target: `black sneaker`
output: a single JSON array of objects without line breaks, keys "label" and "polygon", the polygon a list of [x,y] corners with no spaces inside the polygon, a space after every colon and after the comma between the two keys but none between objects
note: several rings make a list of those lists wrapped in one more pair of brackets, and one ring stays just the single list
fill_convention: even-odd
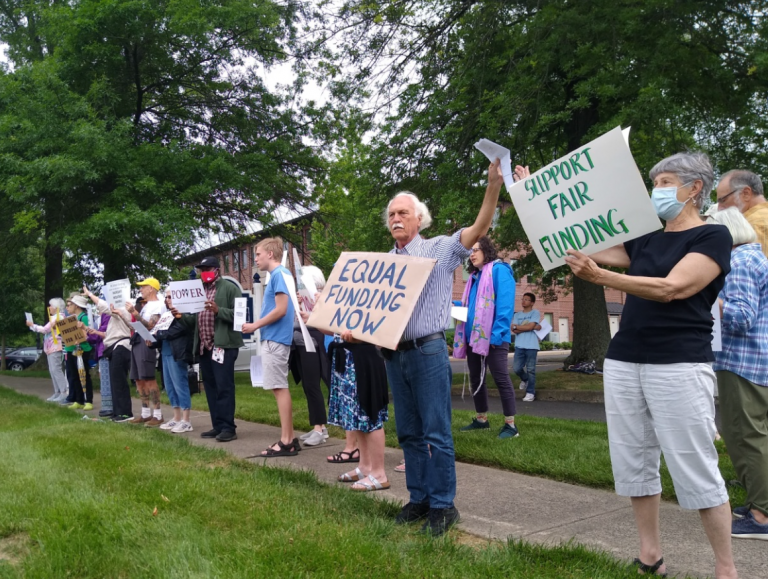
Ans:
[{"label": "black sneaker", "polygon": [[220,433],[221,432],[215,429],[211,430],[207,431],[200,434],[201,439],[202,438],[216,438]]},{"label": "black sneaker", "polygon": [[429,505],[426,503],[419,504],[410,502],[405,505],[395,519],[395,523],[399,525],[416,522],[427,517],[430,511]]},{"label": "black sneaker", "polygon": [[103,418],[110,417],[110,419],[113,415],[113,411],[111,410],[102,410],[98,412],[99,417],[105,417]]},{"label": "black sneaker", "polygon": [[431,535],[433,537],[438,537],[442,535],[454,525],[460,521],[459,511],[454,507],[440,509],[429,509],[429,520],[422,526],[421,531],[422,533]]},{"label": "black sneaker", "polygon": [[222,431],[215,437],[218,442],[228,442],[237,439],[237,434],[233,431]]},{"label": "black sneaker", "polygon": [[127,422],[133,419],[133,415],[116,415],[111,418],[111,422],[112,421],[116,423],[120,423]]}]

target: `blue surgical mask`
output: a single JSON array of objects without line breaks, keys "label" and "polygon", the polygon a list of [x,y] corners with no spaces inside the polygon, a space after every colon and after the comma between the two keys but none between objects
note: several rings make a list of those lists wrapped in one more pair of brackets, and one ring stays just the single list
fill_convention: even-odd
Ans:
[{"label": "blue surgical mask", "polygon": [[672,220],[680,214],[690,198],[684,202],[680,202],[677,198],[677,193],[678,189],[690,185],[690,183],[677,187],[653,188],[651,198],[655,211],[660,218],[666,221]]}]

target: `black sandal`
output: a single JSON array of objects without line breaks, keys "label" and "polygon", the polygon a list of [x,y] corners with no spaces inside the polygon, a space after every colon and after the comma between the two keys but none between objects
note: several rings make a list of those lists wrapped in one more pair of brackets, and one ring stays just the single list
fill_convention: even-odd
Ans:
[{"label": "black sandal", "polygon": [[355,449],[350,453],[343,451],[336,454],[331,458],[327,458],[327,462],[332,463],[358,463],[360,459],[360,454],[359,449]]},{"label": "black sandal", "polygon": [[658,569],[664,564],[664,560],[662,556],[655,564],[651,565],[644,564],[639,558],[635,558],[633,562],[634,565],[637,566],[639,572],[644,575],[650,575],[663,577],[667,577],[667,573],[657,573]]},{"label": "black sandal", "polygon": [[264,451],[266,452],[256,456],[267,458],[270,457],[296,456],[300,450],[300,446],[298,446],[295,439],[289,444],[285,444],[280,441],[276,442],[279,448],[280,449],[276,450],[271,446]]}]

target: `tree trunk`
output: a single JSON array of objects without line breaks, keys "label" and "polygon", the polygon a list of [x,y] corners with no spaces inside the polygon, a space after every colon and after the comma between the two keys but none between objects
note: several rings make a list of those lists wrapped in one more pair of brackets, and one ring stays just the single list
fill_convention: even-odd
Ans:
[{"label": "tree trunk", "polygon": [[564,362],[564,367],[585,361],[590,362],[595,361],[598,367],[601,368],[610,339],[610,332],[604,288],[574,276],[573,282],[574,296],[574,336],[571,354]]},{"label": "tree trunk", "polygon": [[4,333],[0,338],[0,371],[6,371],[6,337]]},{"label": "tree trunk", "polygon": [[47,356],[44,351],[39,358],[29,367],[26,369],[34,371],[48,371],[49,369],[47,360]]},{"label": "tree trunk", "polygon": [[45,282],[44,295],[46,308],[51,298],[63,297],[63,251],[60,246],[54,244],[52,240],[53,227],[49,224],[46,228],[45,239]]}]

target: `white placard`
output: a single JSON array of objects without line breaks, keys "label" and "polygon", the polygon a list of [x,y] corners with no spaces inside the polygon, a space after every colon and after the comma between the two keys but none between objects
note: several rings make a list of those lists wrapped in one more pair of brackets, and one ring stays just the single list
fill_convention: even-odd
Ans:
[{"label": "white placard", "polygon": [[544,340],[548,334],[552,331],[552,327],[550,323],[544,320],[538,323],[541,327],[541,329],[534,332],[540,341]]},{"label": "white placard", "polygon": [[246,322],[247,310],[247,298],[235,298],[234,303],[234,323],[233,327],[234,331],[242,331],[243,324]]},{"label": "white placard", "polygon": [[33,323],[33,318],[31,313],[27,312],[25,312],[26,321],[30,323]]},{"label": "white placard", "polygon": [[459,321],[467,323],[468,312],[468,308],[466,307],[452,306],[451,311],[451,317]]},{"label": "white placard", "polygon": [[262,359],[260,355],[255,355],[251,357],[250,374],[252,385],[254,387],[263,387],[263,372]]},{"label": "white placard", "polygon": [[206,293],[201,280],[196,278],[195,280],[175,281],[170,283],[168,287],[171,293],[171,302],[173,307],[179,312],[192,314],[201,312],[205,309]]},{"label": "white placard", "polygon": [[145,341],[156,342],[155,338],[144,325],[140,322],[137,321],[130,324],[134,329]]},{"label": "white placard", "polygon": [[488,158],[491,163],[494,163],[497,158],[500,160],[500,165],[504,182],[508,191],[510,191],[514,184],[513,174],[511,164],[511,155],[510,150],[487,139],[480,139],[474,146]]},{"label": "white placard", "polygon": [[125,307],[125,303],[130,299],[130,292],[131,286],[128,279],[122,279],[109,282],[103,288],[106,303],[113,305],[117,308],[121,308]]},{"label": "white placard", "polygon": [[713,352],[718,352],[722,351],[722,337],[721,320],[719,300],[716,300],[711,309],[711,313],[713,321],[712,340],[711,348]]},{"label": "white placard", "polygon": [[609,132],[541,169],[529,177],[515,184],[510,194],[521,223],[538,258],[546,271],[563,265],[566,249],[574,249],[589,255],[659,229],[661,225],[621,128],[617,127]]},{"label": "white placard", "polygon": [[298,283],[298,292],[301,299],[301,305],[305,311],[312,311],[314,304],[314,297],[317,292],[316,285],[311,275],[305,273],[300,262],[297,249],[294,246],[293,251],[294,266],[296,274],[296,279]]},{"label": "white placard", "polygon": [[305,345],[306,352],[316,353],[313,340],[309,333],[305,324],[299,313],[300,312],[295,285],[293,278],[290,274],[283,272],[284,279],[289,291],[289,296],[292,301],[295,312],[295,316],[298,320]]},{"label": "white placard", "polygon": [[159,331],[164,331],[168,330],[174,319],[173,315],[170,311],[166,311],[168,312],[163,313],[151,331],[151,334],[155,334]]}]

